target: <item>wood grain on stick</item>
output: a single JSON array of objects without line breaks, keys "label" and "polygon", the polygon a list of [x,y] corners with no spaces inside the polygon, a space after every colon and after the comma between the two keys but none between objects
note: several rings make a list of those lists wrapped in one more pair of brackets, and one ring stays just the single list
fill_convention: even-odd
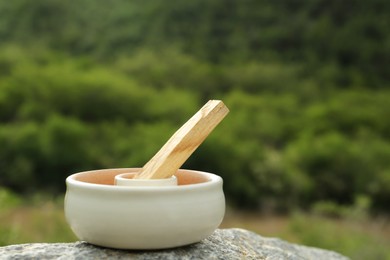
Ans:
[{"label": "wood grain on stick", "polygon": [[213,130],[222,120],[226,116],[229,111],[222,101],[216,100],[210,100],[172,136],[156,154],[151,160],[146,163],[139,174],[134,178],[145,179],[156,179],[167,178],[173,175],[177,171]]}]

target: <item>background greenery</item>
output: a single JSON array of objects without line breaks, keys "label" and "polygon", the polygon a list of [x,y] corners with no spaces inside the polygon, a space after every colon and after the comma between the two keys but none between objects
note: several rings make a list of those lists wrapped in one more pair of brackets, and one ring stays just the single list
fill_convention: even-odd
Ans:
[{"label": "background greenery", "polygon": [[317,211],[333,216],[344,216],[344,210],[364,200],[368,214],[388,214],[390,197],[390,86],[390,2],[385,0],[363,1],[312,0],[308,1],[198,0],[178,1],[107,1],[15,0],[0,2],[0,185],[24,196],[44,192],[59,195],[65,191],[64,179],[76,171],[101,168],[142,166],[176,130],[182,124],[209,99],[222,99],[231,110],[230,114],[188,161],[184,167],[213,172],[223,177],[228,203],[236,208],[289,213],[297,209]]}]

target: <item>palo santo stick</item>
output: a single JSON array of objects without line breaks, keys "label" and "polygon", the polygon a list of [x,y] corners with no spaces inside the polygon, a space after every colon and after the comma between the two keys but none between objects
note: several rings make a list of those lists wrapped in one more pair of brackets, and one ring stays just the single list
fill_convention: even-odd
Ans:
[{"label": "palo santo stick", "polygon": [[158,179],[167,178],[173,175],[206,138],[211,132],[222,120],[226,116],[229,111],[222,101],[216,100],[210,100],[171,137],[165,144],[155,155],[151,160],[146,163],[138,175],[133,178],[142,179]]}]

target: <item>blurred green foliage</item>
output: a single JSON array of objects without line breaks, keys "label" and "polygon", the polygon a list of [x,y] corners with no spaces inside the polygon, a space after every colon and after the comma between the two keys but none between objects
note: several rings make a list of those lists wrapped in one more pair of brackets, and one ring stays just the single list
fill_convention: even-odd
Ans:
[{"label": "blurred green foliage", "polygon": [[317,0],[308,2],[224,1],[104,1],[16,0],[0,2],[0,185],[24,193],[40,190],[62,193],[66,176],[77,171],[100,168],[141,166],[154,154],[170,135],[210,98],[223,100],[232,112],[186,163],[184,167],[214,172],[222,176],[229,202],[243,207],[262,208],[271,206],[284,211],[298,207],[310,208],[319,201],[328,201],[343,206],[353,205],[359,197],[369,198],[371,209],[387,212],[390,198],[390,122],[387,118],[390,113],[389,73],[390,61],[390,2],[383,0],[346,2]]},{"label": "blurred green foliage", "polygon": [[[319,248],[330,249],[356,260],[375,259],[389,259],[390,255],[388,248],[388,238],[386,241],[385,231],[381,232],[381,220],[374,220],[379,223],[374,224],[361,219],[357,220],[355,216],[360,214],[354,210],[355,206],[345,208],[346,212],[350,212],[354,214],[353,218],[347,216],[342,220],[337,220],[326,218],[320,215],[314,215],[298,213],[294,213],[290,221],[289,226],[290,232],[296,235],[300,243],[310,246],[321,247]],[[377,234],[375,235],[375,229],[368,230],[368,226],[376,226]]]}]

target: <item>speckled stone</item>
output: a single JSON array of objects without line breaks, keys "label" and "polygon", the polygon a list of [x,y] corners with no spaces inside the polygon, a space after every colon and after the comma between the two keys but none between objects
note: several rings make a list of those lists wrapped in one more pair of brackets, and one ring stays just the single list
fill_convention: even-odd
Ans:
[{"label": "speckled stone", "polygon": [[78,259],[149,259],[221,259],[265,259],[269,260],[284,259],[298,260],[299,259],[332,260],[330,259],[344,260],[349,259],[339,254],[331,251],[288,243],[282,240],[275,238],[266,238],[252,232],[241,229],[218,229],[209,237],[198,243],[183,247],[163,250],[146,251],[124,250],[118,250],[99,247],[84,242],[66,243],[38,243],[14,245],[0,247],[0,259],[61,259],[65,260]]}]

